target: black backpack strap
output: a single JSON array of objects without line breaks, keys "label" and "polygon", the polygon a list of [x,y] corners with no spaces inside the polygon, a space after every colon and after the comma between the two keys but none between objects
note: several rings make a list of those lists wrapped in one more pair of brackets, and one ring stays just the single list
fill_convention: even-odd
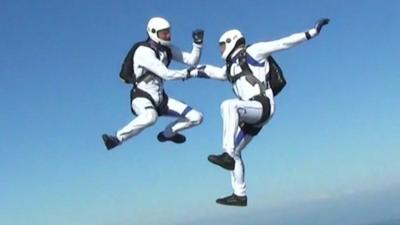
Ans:
[{"label": "black backpack strap", "polygon": [[239,79],[243,76],[247,77],[246,78],[246,81],[250,83],[252,85],[258,84],[260,89],[260,93],[262,96],[265,92],[267,88],[267,85],[262,82],[256,77],[254,75],[248,63],[248,61],[247,57],[249,57],[245,47],[242,51],[238,53],[239,55],[238,57],[239,65],[241,68],[241,73],[237,74],[235,77],[231,78],[233,82],[232,83],[237,82],[235,81]]},{"label": "black backpack strap", "polygon": [[172,59],[172,53],[171,49],[167,46],[163,46],[154,42],[150,40],[147,40],[147,42],[149,46],[156,54],[157,59],[160,59],[160,52],[165,51],[166,53],[167,58],[167,62],[166,67],[168,67]]},{"label": "black backpack strap", "polygon": [[167,56],[167,62],[166,67],[170,67],[169,66],[172,60],[172,52],[170,48],[168,46],[166,50]]},{"label": "black backpack strap", "polygon": [[227,60],[226,63],[226,72],[228,81],[233,84],[234,82],[231,75],[230,76],[231,67],[233,63]]},{"label": "black backpack strap", "polygon": [[[147,41],[143,43],[143,46],[145,46],[153,50],[157,59],[160,59],[160,53],[161,51],[165,51],[167,56],[167,60],[166,67],[168,67],[172,59],[172,53],[170,48],[166,46],[162,46],[162,48],[161,49],[148,41]],[[148,71],[147,72],[147,73],[136,79],[136,84],[137,84],[153,76],[158,76],[152,72]]]},{"label": "black backpack strap", "polygon": [[[251,70],[247,63],[246,58],[246,53],[245,49],[244,49],[239,52],[237,57],[235,57],[232,59],[227,59],[226,62],[227,67],[226,68],[226,74],[228,74],[228,76],[227,77],[229,82],[233,84],[239,79],[243,76],[247,76],[245,75],[253,72]],[[233,64],[236,60],[239,60],[239,66],[241,67],[242,71],[234,76],[231,76],[231,68]]]}]

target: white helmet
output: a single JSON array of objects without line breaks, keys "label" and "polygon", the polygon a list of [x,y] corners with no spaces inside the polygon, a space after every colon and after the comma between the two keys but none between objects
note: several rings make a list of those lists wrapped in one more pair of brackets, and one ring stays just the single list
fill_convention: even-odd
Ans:
[{"label": "white helmet", "polygon": [[242,43],[245,44],[244,39],[244,37],[240,31],[236,29],[232,29],[232,30],[227,31],[223,34],[222,35],[219,40],[220,49],[222,56],[222,57],[225,61],[227,58],[231,53],[237,46],[239,40],[241,40]]},{"label": "white helmet", "polygon": [[160,45],[168,46],[170,43],[171,42],[170,37],[165,39],[159,37],[159,32],[161,31],[168,30],[169,33],[170,26],[171,27],[169,22],[165,19],[160,17],[154,17],[150,19],[147,26],[147,32],[149,36],[149,38],[157,43],[162,44]]}]

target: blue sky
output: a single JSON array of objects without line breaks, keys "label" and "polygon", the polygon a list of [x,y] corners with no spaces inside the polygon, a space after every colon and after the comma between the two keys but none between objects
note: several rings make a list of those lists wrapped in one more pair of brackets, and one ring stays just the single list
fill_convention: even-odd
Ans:
[{"label": "blue sky", "polygon": [[[380,215],[370,216],[371,221],[394,217],[400,214],[398,194],[386,195],[388,189],[397,194],[400,190],[400,142],[398,136],[400,132],[400,103],[398,60],[400,56],[399,34],[400,20],[398,14],[400,3],[393,0],[383,1],[289,1],[149,1],[52,1],[2,0],[0,4],[0,96],[2,104],[0,118],[0,224],[25,225],[62,225],[203,224],[200,222],[228,218],[237,223],[250,215],[254,219],[252,225],[262,224],[266,221],[279,221],[283,224],[285,212],[315,204],[314,208],[323,202],[337,209],[346,205],[349,209],[375,203],[370,193],[392,200],[373,210]],[[185,50],[191,50],[191,30],[198,28],[205,29],[205,45],[201,62],[222,66],[217,43],[219,36],[227,29],[238,28],[244,33],[249,43],[278,38],[311,28],[316,20],[323,17],[331,18],[331,22],[316,39],[297,47],[274,55],[286,74],[288,85],[277,98],[277,110],[273,119],[246,149],[243,154],[246,165],[249,206],[240,210],[215,205],[215,199],[231,193],[229,174],[209,164],[206,160],[207,154],[221,152],[222,126],[218,105],[225,99],[234,97],[229,84],[218,81],[204,80],[172,81],[165,84],[168,94],[186,102],[203,113],[205,118],[202,125],[184,133],[189,140],[183,145],[157,143],[155,136],[171,120],[163,118],[155,125],[114,151],[107,152],[99,136],[104,132],[112,133],[133,118],[129,109],[129,87],[118,81],[118,74],[123,57],[133,42],[146,38],[145,29],[148,19],[153,16],[165,16],[172,24],[173,42]],[[343,198],[356,199],[352,204],[335,204]],[[348,223],[368,222],[355,218]],[[171,64],[173,68],[185,68],[178,64]],[[271,217],[266,218],[263,212],[270,212]],[[333,219],[322,224],[334,224]]]}]

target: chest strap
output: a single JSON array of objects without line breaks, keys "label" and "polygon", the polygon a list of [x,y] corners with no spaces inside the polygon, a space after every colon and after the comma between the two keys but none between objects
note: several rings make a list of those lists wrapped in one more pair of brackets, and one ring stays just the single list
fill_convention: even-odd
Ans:
[{"label": "chest strap", "polygon": [[264,95],[264,94],[268,87],[268,84],[262,83],[259,79],[255,77],[247,61],[247,57],[249,57],[245,48],[238,53],[238,58],[237,56],[238,63],[242,71],[239,73],[235,75],[231,75],[231,69],[232,65],[236,60],[236,56],[235,58],[228,61],[227,62],[227,69],[226,73],[228,74],[227,78],[230,83],[235,84],[237,80],[244,76],[245,76],[246,81],[252,85],[253,86],[257,84],[259,85],[260,91],[260,95]]}]

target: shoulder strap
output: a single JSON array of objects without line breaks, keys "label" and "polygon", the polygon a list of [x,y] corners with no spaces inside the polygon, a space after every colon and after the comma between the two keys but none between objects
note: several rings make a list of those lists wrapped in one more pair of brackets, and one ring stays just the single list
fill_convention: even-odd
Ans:
[{"label": "shoulder strap", "polygon": [[235,76],[230,78],[232,83],[236,82],[239,79],[243,76],[247,77],[246,78],[246,81],[250,83],[252,85],[258,84],[260,89],[260,93],[262,96],[267,88],[267,85],[262,82],[255,76],[254,75],[248,63],[247,59],[248,55],[245,47],[241,52],[237,53],[239,54],[238,59],[239,66],[240,66],[242,71],[240,73]]},{"label": "shoulder strap", "polygon": [[[142,45],[148,47],[153,50],[155,54],[157,59],[160,59],[160,51],[165,51],[166,53],[167,60],[166,67],[168,67],[172,59],[172,52],[170,48],[166,46],[159,47],[149,42],[149,40],[145,41]],[[147,73],[142,75],[141,77],[136,80],[136,83],[138,83],[150,78],[150,77],[154,76],[158,76],[157,75],[149,71]]]},{"label": "shoulder strap", "polygon": [[[131,56],[131,60],[133,61],[134,54],[136,49],[141,46],[144,46],[149,48],[154,51],[156,57],[158,60],[160,56],[159,55],[160,50],[155,46],[151,44],[147,39],[146,41],[142,41],[137,43],[131,48],[134,49]],[[137,79],[134,73],[134,71],[132,74],[134,82],[133,81],[134,86],[146,79],[154,75],[153,73],[149,72],[146,74],[144,74]],[[166,47],[165,52],[166,50],[167,58],[167,68],[170,63],[172,55],[170,48]]]},{"label": "shoulder strap", "polygon": [[170,48],[168,47],[166,48],[167,58],[167,62],[166,66],[167,68],[170,64],[172,59],[172,52]]},{"label": "shoulder strap", "polygon": [[147,44],[146,46],[152,49],[156,54],[157,59],[159,59],[159,54],[161,51],[165,51],[166,53],[167,58],[167,62],[166,66],[168,67],[172,59],[172,53],[171,49],[167,46],[155,46],[159,44],[154,43],[150,43],[148,39],[147,41],[146,40]]},{"label": "shoulder strap", "polygon": [[[226,62],[227,67],[226,68],[226,74],[229,74],[229,76],[227,76],[229,82],[234,83],[243,76],[250,73],[252,74],[252,72],[249,66],[248,66],[246,57],[247,57],[246,49],[242,49],[238,54],[238,56],[233,59],[227,59]],[[236,60],[237,58],[239,61],[239,65],[243,71],[233,76],[231,76],[231,69],[232,65]]]}]

